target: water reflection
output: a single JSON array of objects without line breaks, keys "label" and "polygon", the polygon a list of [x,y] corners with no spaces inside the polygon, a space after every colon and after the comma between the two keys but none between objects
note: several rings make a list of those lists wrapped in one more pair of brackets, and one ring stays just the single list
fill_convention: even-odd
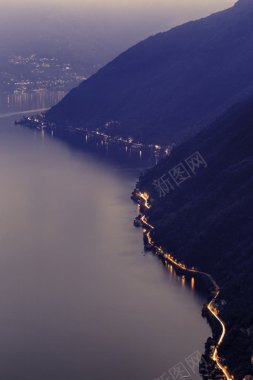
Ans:
[{"label": "water reflection", "polygon": [[[95,152],[100,156],[106,156],[111,158],[115,158],[122,163],[126,161],[140,167],[146,168],[152,166],[158,162],[157,152],[147,147],[142,148],[137,146],[133,147],[104,140],[99,136],[90,136],[86,132],[83,137],[82,146],[80,143],[80,135],[77,140],[70,142],[77,147],[91,152]],[[0,117],[9,116],[14,113],[27,111],[36,112],[47,109],[59,102],[63,98],[65,94],[63,91],[53,92],[45,91],[41,91],[25,93],[0,94]],[[52,131],[51,135],[54,135]]]},{"label": "water reflection", "polygon": [[186,288],[194,292],[194,294],[202,299],[204,297],[209,293],[209,289],[208,287],[201,277],[197,276],[192,276],[192,274],[188,274],[188,273],[185,274],[183,273],[166,260],[165,263],[165,267],[169,274],[173,282],[176,279],[180,284],[182,288]]},{"label": "water reflection", "polygon": [[[108,379],[112,380],[147,379],[159,378],[162,373],[198,349],[202,353],[205,340],[210,333],[200,314],[202,302],[186,285],[182,288],[175,270],[167,264],[162,271],[161,261],[152,255],[143,255],[142,233],[132,226],[135,207],[130,201],[129,196],[136,180],[137,171],[127,171],[118,164],[109,164],[93,155],[73,149],[46,134],[13,127],[13,119],[7,126],[2,118],[0,124],[0,183],[0,207],[1,211],[0,226],[1,235],[0,296],[1,313],[0,338],[4,344],[0,345],[0,378],[8,380],[14,379],[39,380],[50,379],[59,380]],[[196,373],[192,379],[200,379]]]},{"label": "water reflection", "polygon": [[61,138],[72,146],[76,149],[83,150],[87,152],[95,153],[96,157],[106,158],[111,161],[116,161],[118,164],[131,167],[139,168],[140,171],[138,175],[144,170],[152,166],[156,163],[157,158],[157,154],[154,150],[149,147],[135,147],[129,146],[125,143],[120,143],[113,140],[109,140],[102,136],[98,135],[93,135],[89,134],[84,131],[78,131],[78,134],[75,134],[64,136],[57,135],[57,130],[54,135]]},{"label": "water reflection", "polygon": [[[104,153],[94,155],[71,148],[48,135],[13,126],[13,120],[0,119],[0,207],[1,211],[0,226],[1,235],[0,296],[1,313],[0,338],[3,343],[0,347],[0,377],[7,380],[20,378],[42,380],[46,379],[63,380],[103,379],[119,380],[160,378],[160,374],[197,350],[203,351],[204,342],[210,331],[200,314],[203,299],[198,298],[188,285],[192,280],[188,277],[177,281],[178,273],[169,263],[161,271],[161,262],[152,255],[142,255],[143,247],[141,231],[134,229],[132,223],[135,207],[128,198],[135,184],[138,172],[125,165],[108,163]],[[106,150],[99,145],[97,153]],[[193,374],[192,379],[199,379],[198,374]],[[109,154],[113,149],[106,144]],[[31,103],[33,109],[39,106]],[[185,283],[183,288],[179,282]]]},{"label": "water reflection", "polygon": [[52,106],[61,100],[66,93],[62,91],[52,92],[45,90],[43,91],[31,92],[27,93],[23,93],[1,94],[0,97],[0,113],[5,112],[3,113],[8,113],[28,110],[33,109],[44,109],[48,108]]}]

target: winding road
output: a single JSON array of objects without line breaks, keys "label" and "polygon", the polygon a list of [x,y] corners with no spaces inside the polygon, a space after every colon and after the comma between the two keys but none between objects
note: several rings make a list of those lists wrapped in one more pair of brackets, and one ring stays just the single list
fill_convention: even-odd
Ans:
[{"label": "winding road", "polygon": [[[142,215],[140,219],[143,225],[147,227],[144,232],[146,236],[149,245],[153,246],[158,253],[175,266],[186,272],[195,274],[199,274],[208,278],[211,282],[215,290],[215,296],[210,302],[207,307],[212,316],[217,320],[221,327],[222,331],[221,335],[218,341],[211,358],[214,362],[215,361],[218,367],[222,372],[226,380],[234,380],[234,376],[230,374],[228,368],[222,364],[221,360],[218,355],[218,350],[223,342],[226,335],[226,329],[225,322],[220,318],[218,310],[214,306],[215,301],[216,301],[220,294],[220,289],[218,285],[211,275],[205,272],[199,271],[194,268],[189,268],[184,264],[175,259],[172,255],[164,251],[162,248],[155,245],[150,235],[151,230],[156,229],[147,220],[146,216]],[[149,194],[145,193],[138,192],[134,194],[142,201],[141,205],[148,209],[152,208],[149,202]]]}]

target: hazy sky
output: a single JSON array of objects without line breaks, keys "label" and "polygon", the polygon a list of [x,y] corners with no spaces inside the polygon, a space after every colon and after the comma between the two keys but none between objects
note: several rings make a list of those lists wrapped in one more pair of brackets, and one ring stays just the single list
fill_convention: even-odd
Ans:
[{"label": "hazy sky", "polygon": [[[123,6],[127,7],[138,6],[149,6],[158,7],[162,6],[169,7],[178,6],[183,5],[181,6],[195,5],[199,6],[208,7],[211,3],[215,7],[220,7],[228,5],[232,3],[231,1],[221,0],[211,0],[213,1],[205,0],[44,0],[43,3],[53,4],[52,3],[71,5],[75,5],[92,6],[92,7],[97,6],[101,7],[102,6],[119,7]],[[20,4],[22,6],[35,4],[39,4],[41,6],[42,3],[41,0],[9,0],[8,3],[16,4]],[[1,0],[1,4],[7,3]]]},{"label": "hazy sky", "polygon": [[136,34],[136,39],[138,40],[151,34],[169,29],[170,27],[189,20],[205,16],[217,11],[227,8],[234,4],[237,0],[7,0],[0,0],[0,19],[6,9],[10,10],[10,6],[13,10],[26,11],[30,11],[35,8],[37,9],[48,8],[55,9],[55,6],[63,11],[67,8],[69,12],[75,13],[78,11],[79,18],[90,16],[89,22],[96,23],[96,19],[98,29],[102,20],[105,25],[110,25],[113,29],[115,24],[117,32],[122,27],[123,32],[128,28],[130,33],[131,24],[134,28],[132,32]]},{"label": "hazy sky", "polygon": [[54,4],[63,8],[67,7],[73,10],[81,7],[85,11],[92,10],[96,12],[105,11],[116,12],[119,14],[131,12],[132,13],[136,12],[139,16],[148,14],[156,16],[159,15],[163,18],[167,16],[169,18],[169,13],[182,18],[195,17],[226,8],[234,4],[236,0],[42,0],[10,0],[7,2],[4,0],[0,0],[0,10],[11,5],[23,9],[36,6],[40,8],[46,5],[53,6]]},{"label": "hazy sky", "polygon": [[[87,56],[98,57],[98,61],[105,62],[132,45],[155,33],[168,30],[172,27],[187,21],[199,18],[232,6],[237,0],[6,0],[0,0],[0,46],[1,52],[5,47],[19,46],[21,51],[23,47],[32,46],[37,42],[37,47],[50,46],[50,40],[58,41],[63,52],[68,47],[71,54],[82,50]],[[78,42],[82,45],[71,47]]]}]

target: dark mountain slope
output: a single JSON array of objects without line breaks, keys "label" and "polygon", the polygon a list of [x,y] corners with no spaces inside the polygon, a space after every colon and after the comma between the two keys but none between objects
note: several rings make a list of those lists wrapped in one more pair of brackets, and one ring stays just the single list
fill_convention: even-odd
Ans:
[{"label": "dark mountain slope", "polygon": [[[235,106],[208,128],[177,148],[170,157],[162,161],[154,168],[148,171],[140,181],[140,190],[149,192],[153,200],[151,209],[148,215],[155,228],[153,235],[156,242],[168,248],[176,257],[190,265],[195,265],[208,272],[212,273],[222,287],[223,296],[227,301],[227,305],[221,313],[227,322],[228,334],[220,353],[227,358],[230,367],[239,379],[249,373],[253,374],[250,358],[253,351],[253,336],[241,333],[252,327],[253,323],[253,308],[252,303],[253,285],[252,281],[253,259],[253,241],[252,237],[253,223],[253,97],[246,102]],[[168,173],[179,163],[183,163],[185,167],[189,169],[186,163],[187,158],[195,152],[200,152],[207,165],[201,163],[195,174],[176,187]],[[154,181],[159,179],[164,175],[165,180],[169,178],[175,188],[162,198],[154,185]]]},{"label": "dark mountain slope", "polygon": [[[196,262],[206,269],[216,266],[230,255],[233,259],[237,258],[235,244],[238,240],[238,236],[250,236],[249,232],[253,225],[253,201],[253,196],[250,190],[253,184],[253,100],[241,105],[235,106],[225,115],[207,129],[174,150],[173,154],[147,173],[141,181],[142,186],[148,186],[149,192],[155,200],[151,215],[158,228],[157,239],[166,239],[166,244],[186,261],[190,262]],[[160,178],[165,174],[164,179],[168,178],[167,172],[182,162],[187,169],[188,167],[183,161],[197,151],[200,152],[207,164],[206,169],[203,164],[196,171],[196,175],[191,177],[177,187],[171,178],[170,183],[174,187],[167,196],[160,198],[157,189],[152,182]],[[209,256],[202,250],[206,243],[213,253]],[[253,241],[242,240],[249,245],[248,249],[253,249]],[[219,252],[217,260],[213,261],[215,250]],[[220,255],[220,251],[224,251],[224,255]]]},{"label": "dark mountain slope", "polygon": [[57,105],[48,112],[47,116],[48,120],[55,121],[62,125],[76,125],[91,128],[102,128],[107,121],[116,120],[120,122],[120,126],[115,127],[110,133],[114,134],[131,135],[144,141],[157,142],[165,142],[180,141],[185,137],[192,134],[223,111],[237,100],[242,98],[253,90],[253,0],[240,0],[234,7],[206,18],[185,24],[169,31],[149,38],[125,52],[71,92]]}]

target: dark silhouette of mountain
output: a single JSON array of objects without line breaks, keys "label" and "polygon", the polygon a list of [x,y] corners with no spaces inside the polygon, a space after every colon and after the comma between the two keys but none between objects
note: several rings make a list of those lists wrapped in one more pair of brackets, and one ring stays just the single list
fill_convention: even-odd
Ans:
[{"label": "dark silhouette of mountain", "polygon": [[[152,207],[148,214],[150,222],[156,227],[152,234],[156,243],[166,247],[175,257],[189,265],[197,266],[202,270],[212,273],[222,288],[222,296],[227,302],[221,313],[227,323],[228,333],[223,345],[220,350],[220,355],[226,358],[230,368],[239,380],[248,374],[253,374],[252,366],[250,362],[253,349],[253,334],[243,334],[242,331],[251,331],[253,323],[253,307],[252,302],[253,284],[252,280],[253,262],[253,242],[252,238],[253,220],[253,97],[244,103],[236,105],[209,127],[175,149],[171,156],[163,160],[155,167],[147,172],[140,180],[140,189],[149,193],[152,199]],[[194,152],[199,152],[203,160],[195,161],[195,176],[188,159]],[[179,164],[183,164],[185,169],[190,173],[190,179],[183,171],[178,178],[174,169]],[[161,183],[166,194],[163,198],[160,187]],[[164,187],[164,183],[161,178],[167,183],[168,187]],[[179,186],[174,183],[177,178]]]},{"label": "dark silhouette of mountain", "polygon": [[48,120],[55,121],[64,126],[76,126],[93,129],[98,128],[102,129],[107,121],[116,120],[121,124],[112,123],[111,134],[130,135],[146,142],[178,142],[195,133],[234,103],[249,95],[253,89],[253,0],[240,0],[234,7],[194,22],[190,22],[166,32],[151,37],[126,51],[78,87],[74,89],[57,105],[50,110],[47,115]]}]

